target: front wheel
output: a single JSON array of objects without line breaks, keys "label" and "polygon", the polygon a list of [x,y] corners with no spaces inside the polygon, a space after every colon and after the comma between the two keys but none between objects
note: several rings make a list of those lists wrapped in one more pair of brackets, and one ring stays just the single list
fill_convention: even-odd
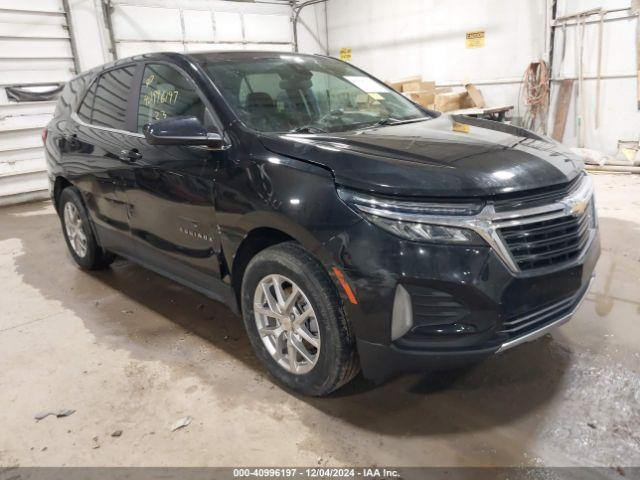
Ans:
[{"label": "front wheel", "polygon": [[272,376],[287,387],[306,395],[320,396],[325,395],[345,384],[355,376],[359,370],[354,338],[341,306],[340,299],[333,284],[320,263],[298,244],[287,242],[264,250],[255,256],[248,265],[242,283],[242,307],[245,326],[256,353]]}]

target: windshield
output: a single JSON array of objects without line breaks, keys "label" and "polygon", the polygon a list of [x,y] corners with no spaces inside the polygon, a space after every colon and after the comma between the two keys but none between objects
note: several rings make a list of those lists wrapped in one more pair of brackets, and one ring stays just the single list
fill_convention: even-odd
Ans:
[{"label": "windshield", "polygon": [[218,58],[202,62],[204,67],[239,118],[249,127],[262,132],[295,132],[308,133],[342,131],[378,125],[432,118],[402,95],[347,64],[330,58],[281,54],[277,57],[242,59],[232,58],[228,59]]}]

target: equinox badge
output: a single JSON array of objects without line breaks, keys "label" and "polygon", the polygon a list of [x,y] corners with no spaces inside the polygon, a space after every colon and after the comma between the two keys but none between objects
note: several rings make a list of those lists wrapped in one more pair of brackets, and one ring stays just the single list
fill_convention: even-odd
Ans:
[{"label": "equinox badge", "polygon": [[179,226],[178,228],[181,233],[185,235],[189,236],[193,238],[209,241],[209,242],[213,243],[213,238],[209,235],[198,232]]}]

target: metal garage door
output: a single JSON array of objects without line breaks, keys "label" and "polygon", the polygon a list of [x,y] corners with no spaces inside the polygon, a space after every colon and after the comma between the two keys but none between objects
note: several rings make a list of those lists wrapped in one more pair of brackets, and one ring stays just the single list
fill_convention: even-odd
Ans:
[{"label": "metal garage door", "polygon": [[171,51],[190,52],[208,50],[229,50],[236,49],[293,51],[293,39],[291,21],[291,7],[288,1],[274,1],[263,3],[228,1],[197,1],[189,2],[149,1],[139,0],[137,1],[110,1],[107,10],[107,27],[110,31],[112,44],[116,46],[117,58],[154,51]]},{"label": "metal garage door", "polygon": [[35,102],[31,101],[15,102],[8,99],[5,87],[45,87],[71,78],[75,73],[74,51],[71,40],[68,18],[65,8],[65,0],[0,0],[0,205],[47,197],[47,185],[41,131],[51,117],[56,101]]}]

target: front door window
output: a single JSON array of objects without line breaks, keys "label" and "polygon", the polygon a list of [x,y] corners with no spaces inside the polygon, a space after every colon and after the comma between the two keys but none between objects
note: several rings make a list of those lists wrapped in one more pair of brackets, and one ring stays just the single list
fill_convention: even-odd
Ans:
[{"label": "front door window", "polygon": [[145,124],[173,117],[186,116],[196,116],[205,126],[209,122],[205,106],[193,85],[183,74],[170,66],[162,64],[150,64],[145,66],[142,82],[138,109],[137,122],[138,132],[142,132]]}]

